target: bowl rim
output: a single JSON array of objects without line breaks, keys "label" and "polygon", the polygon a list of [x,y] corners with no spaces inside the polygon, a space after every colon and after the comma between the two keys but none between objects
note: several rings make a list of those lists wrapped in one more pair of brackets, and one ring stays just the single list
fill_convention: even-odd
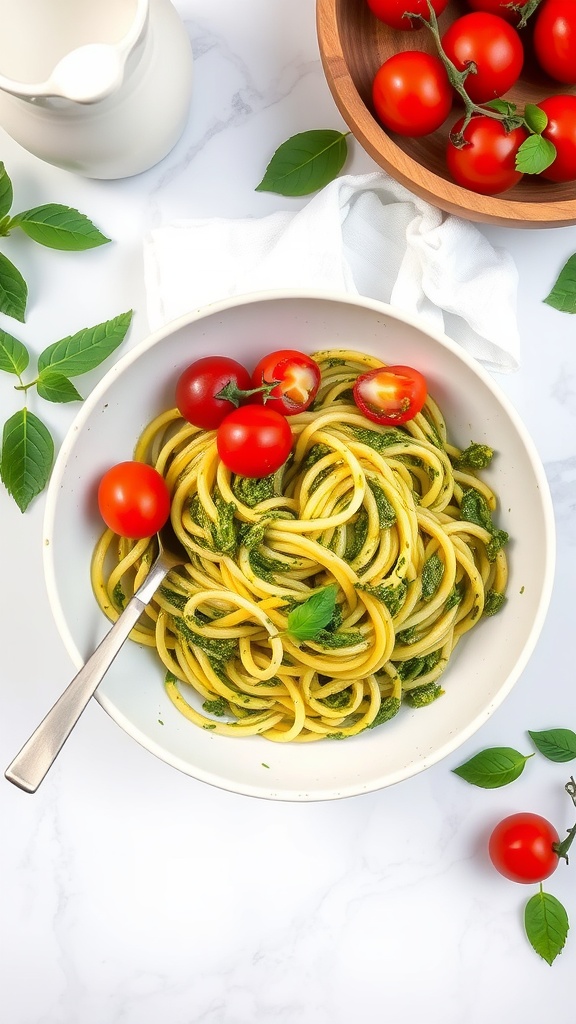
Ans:
[{"label": "bowl rim", "polygon": [[44,578],[52,614],[62,641],[76,668],[81,668],[85,662],[76,645],[61,603],[54,557],[55,546],[53,542],[59,498],[70,457],[83,427],[111,384],[145,353],[182,328],[240,306],[280,300],[324,302],[357,306],[400,321],[426,334],[469,366],[480,378],[501,406],[521,440],[537,480],[545,526],[542,543],[547,553],[544,576],[535,615],[520,657],[493,699],[463,728],[457,731],[434,751],[414,761],[410,766],[373,779],[369,785],[354,782],[336,789],[326,788],[307,793],[299,789],[277,791],[273,786],[238,784],[195,765],[192,772],[190,764],[158,744],[130,721],[103,692],[97,690],[95,696],[99,704],[130,737],[165,763],[196,779],[232,793],[284,802],[313,802],[340,799],[380,790],[412,777],[442,760],[461,746],[488,720],[509,694],[530,660],[543,628],[551,598],[555,573],[556,543],[555,519],[548,481],[536,446],[516,409],[480,362],[443,332],[429,325],[423,318],[383,302],[356,294],[317,289],[272,289],[233,296],[201,306],[152,331],[116,360],[86,398],[67,431],[56,458],[47,490],[42,536]]},{"label": "bowl rim", "polygon": [[[338,0],[316,0],[316,27],[321,61],[327,82],[338,110],[352,133],[375,162],[408,189],[444,211],[476,222],[528,229],[570,226],[576,223],[576,199],[533,202],[505,198],[505,194],[486,196],[468,190],[434,173],[401,149],[378,123],[362,99],[350,74],[341,41],[336,10]],[[367,117],[359,120],[357,113],[360,109]],[[367,0],[355,0],[363,4]]]}]

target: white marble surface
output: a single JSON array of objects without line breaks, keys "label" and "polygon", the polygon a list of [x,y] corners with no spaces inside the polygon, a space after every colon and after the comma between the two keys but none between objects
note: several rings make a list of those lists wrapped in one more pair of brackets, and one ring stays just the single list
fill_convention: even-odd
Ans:
[{"label": "white marble surface", "polygon": [[[576,725],[571,639],[576,558],[576,345],[574,320],[541,303],[562,263],[576,248],[576,228],[519,232],[489,227],[485,234],[511,251],[519,266],[522,368],[498,381],[524,417],[545,463],[557,515],[559,558],[550,614],[531,662],[507,701],[457,755],[396,788],[340,802],[300,805],[258,801],[215,790],[174,771],[131,741],[93,701],[44,784],[31,798],[4,781],[0,788],[0,1000],[5,1024],[334,1024],[502,1022],[534,1024],[544,1018],[571,1019],[576,933],[575,867],[560,867],[549,883],[575,923],[565,951],[550,968],[531,951],[523,935],[521,913],[528,889],[498,877],[487,862],[484,842],[494,821],[517,808],[548,815],[561,830],[573,824],[574,813],[562,788],[571,768],[534,759],[516,785],[491,793],[468,787],[449,770],[482,747],[505,743],[529,752],[526,730]],[[52,341],[132,306],[136,311],[130,345],[147,334],[141,253],[143,232],[174,217],[256,215],[300,203],[253,191],[274,148],[292,133],[314,127],[343,126],[325,82],[317,52],[313,0],[178,0],[195,50],[195,92],[187,130],[177,147],[160,165],[131,181],[88,181],[38,162],[1,132],[0,154],[15,184],[15,210],[54,200],[79,207],[115,240],[112,245],[84,254],[49,253],[14,235],[1,248],[19,264],[32,289],[27,325],[2,320],[36,352]],[[41,572],[42,497],[23,515],[0,489],[1,759],[5,766],[69,679],[72,668],[52,621]],[[73,417],[73,407],[43,409],[59,441]],[[18,408],[10,379],[0,378],[2,420]],[[372,170],[370,159],[352,144],[347,171]]]}]

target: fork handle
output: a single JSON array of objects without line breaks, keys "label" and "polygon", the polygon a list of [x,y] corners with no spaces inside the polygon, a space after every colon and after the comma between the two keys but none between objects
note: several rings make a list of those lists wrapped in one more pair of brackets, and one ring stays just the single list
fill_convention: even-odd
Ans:
[{"label": "fork handle", "polygon": [[94,652],[70,683],[37,728],[5,771],[5,778],[26,792],[33,793],[38,788],[104,676],[160,583],[170,568],[159,559],[152,567],[148,576]]}]

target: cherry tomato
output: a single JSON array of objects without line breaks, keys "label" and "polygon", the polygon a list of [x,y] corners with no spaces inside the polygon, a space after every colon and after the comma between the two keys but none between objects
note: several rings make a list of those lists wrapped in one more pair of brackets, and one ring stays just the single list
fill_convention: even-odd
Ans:
[{"label": "cherry tomato", "polygon": [[559,844],[559,836],[553,825],[546,819],[537,814],[525,812],[510,815],[497,824],[489,839],[488,850],[490,858],[495,868],[507,878],[517,882],[530,883],[542,881],[547,878],[555,871],[559,861],[559,857],[552,844]]},{"label": "cherry tomato", "polygon": [[541,134],[556,146],[557,155],[552,164],[540,174],[543,178],[557,182],[576,180],[576,96],[559,94],[547,98],[537,104],[548,115],[548,124]]},{"label": "cherry tomato", "polygon": [[[462,133],[466,143],[462,148],[458,148],[449,140],[446,151],[446,159],[449,172],[455,182],[461,186],[477,193],[493,196],[510,188],[520,180],[523,174],[515,169],[516,154],[521,144],[528,136],[527,130],[520,126],[507,133],[500,121],[484,115],[474,115]],[[453,126],[452,135],[462,132],[463,118]]]},{"label": "cherry tomato", "polygon": [[[426,0],[412,0],[408,3],[404,0],[367,0],[369,8],[377,18],[392,28],[404,30],[418,29],[422,27],[422,23],[418,20],[409,19],[404,16],[407,10],[411,13],[420,14],[428,20],[429,10]],[[449,0],[431,0],[433,8],[437,16],[446,8]]]},{"label": "cherry tomato", "polygon": [[[475,11],[482,11],[496,14],[515,26],[520,19],[520,13],[512,8],[512,0],[467,0],[468,6]],[[530,0],[514,0],[514,7],[523,8]]]},{"label": "cherry tomato", "polygon": [[278,386],[267,394],[254,395],[252,400],[264,403],[267,408],[272,408],[286,416],[293,415],[306,410],[312,403],[318,391],[321,379],[321,373],[318,364],[307,355],[299,351],[286,349],[274,352],[260,360],[253,372],[251,387],[255,388],[278,381]]},{"label": "cherry tomato", "polygon": [[363,414],[371,421],[386,425],[399,425],[413,418],[420,412],[426,400],[427,394],[426,380],[420,372],[410,367],[399,365],[391,365],[376,368],[357,377],[353,389],[354,401]]},{"label": "cherry tomato", "polygon": [[395,54],[386,60],[378,70],[373,80],[372,97],[377,117],[386,128],[405,136],[416,137],[431,133],[441,126],[451,110],[453,94],[446,71],[440,59],[433,55],[415,50],[406,50]]},{"label": "cherry tomato", "polygon": [[163,527],[170,514],[170,494],[165,480],[156,469],[146,463],[126,461],[112,467],[103,475],[98,488],[98,504],[101,516],[108,527],[121,536],[132,539],[139,539],[151,536]]},{"label": "cherry tomato", "polygon": [[176,387],[176,404],[182,416],[195,426],[209,430],[217,428],[227,414],[237,406],[239,400],[235,402],[215,397],[229,384],[234,388],[244,391],[251,388],[250,374],[239,362],[224,356],[207,356],[196,361],[184,370],[178,380]]},{"label": "cherry tomato", "polygon": [[576,3],[572,0],[545,0],[537,10],[533,36],[534,51],[537,61],[550,77],[557,81],[567,84],[576,84]]},{"label": "cherry tomato", "polygon": [[463,70],[472,62],[476,67],[476,73],[470,72],[465,81],[465,88],[471,100],[478,104],[501,96],[513,86],[520,76],[524,58],[523,46],[518,33],[509,23],[497,15],[481,11],[467,14],[453,21],[442,37],[442,44],[446,54],[459,70]]},{"label": "cherry tomato", "polygon": [[266,405],[248,405],[240,407],[229,414],[221,423],[217,433],[217,445],[219,456],[226,467],[236,474],[254,478],[263,477],[275,472],[287,460],[292,444],[292,434],[287,419],[280,413]]}]

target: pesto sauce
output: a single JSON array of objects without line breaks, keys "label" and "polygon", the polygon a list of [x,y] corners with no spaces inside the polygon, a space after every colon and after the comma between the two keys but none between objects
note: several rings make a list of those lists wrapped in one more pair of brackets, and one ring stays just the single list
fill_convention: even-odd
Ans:
[{"label": "pesto sauce", "polygon": [[381,486],[371,477],[366,480],[375,500],[378,512],[379,528],[382,530],[390,529],[396,522],[397,518],[395,510],[390,502]]},{"label": "pesto sauce", "polygon": [[442,581],[445,569],[444,563],[435,551],[423,564],[421,578],[421,592],[423,601],[429,601],[437,591]]},{"label": "pesto sauce", "polygon": [[367,728],[375,728],[384,723],[392,719],[400,711],[401,701],[397,698],[390,696],[382,699],[379,710],[373,721]]},{"label": "pesto sauce", "polygon": [[428,705],[443,695],[445,691],[436,682],[430,682],[419,687],[415,687],[404,694],[404,702],[413,708],[420,708]]},{"label": "pesto sauce", "polygon": [[386,606],[392,617],[398,614],[402,607],[406,599],[408,586],[407,581],[402,580],[397,584],[386,584],[382,583],[375,586],[356,584],[356,588],[364,591],[368,593]]}]

